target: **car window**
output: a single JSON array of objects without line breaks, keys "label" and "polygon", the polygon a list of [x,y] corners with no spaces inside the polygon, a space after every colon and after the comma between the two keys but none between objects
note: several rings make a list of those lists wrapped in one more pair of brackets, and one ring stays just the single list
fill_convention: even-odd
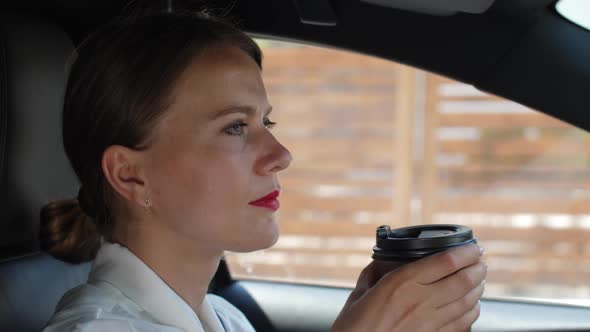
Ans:
[{"label": "car window", "polygon": [[276,213],[282,234],[276,245],[269,249],[247,254],[227,253],[226,259],[233,277],[240,279],[266,279],[336,286],[353,286],[360,271],[369,262],[377,226],[385,224],[395,227],[433,223],[463,224],[472,227],[478,240],[487,250],[489,268],[486,297],[517,297],[560,300],[581,303],[590,296],[590,145],[590,133],[516,103],[481,92],[471,86],[395,63],[350,52],[283,42],[258,40],[266,55],[263,74],[271,103],[276,110],[270,118],[278,124],[273,130],[277,138],[292,152],[294,159],[289,169],[278,175],[282,186],[281,209]]},{"label": "car window", "polygon": [[555,7],[558,13],[567,19],[576,24],[586,29],[590,30],[590,1],[584,0],[561,0],[557,2]]}]

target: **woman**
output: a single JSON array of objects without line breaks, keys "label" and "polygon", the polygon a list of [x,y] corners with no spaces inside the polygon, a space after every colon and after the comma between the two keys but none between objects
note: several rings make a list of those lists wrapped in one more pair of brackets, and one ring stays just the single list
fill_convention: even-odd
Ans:
[{"label": "woman", "polygon": [[[279,229],[274,213],[279,206],[276,197],[281,189],[276,175],[291,163],[291,153],[276,140],[269,130],[275,124],[269,119],[271,110],[261,76],[261,51],[249,37],[227,24],[204,15],[160,13],[113,21],[89,37],[79,48],[69,76],[63,111],[63,135],[65,151],[81,183],[77,199],[49,203],[42,211],[42,247],[56,258],[75,263],[94,259],[88,282],[66,293],[44,331],[254,331],[244,315],[227,301],[206,292],[224,251],[246,252],[268,248],[278,240]],[[465,246],[408,265],[377,280],[374,262],[361,273],[357,286],[333,326],[333,331],[464,331],[477,319],[486,270],[480,259],[483,252],[476,246]]]}]

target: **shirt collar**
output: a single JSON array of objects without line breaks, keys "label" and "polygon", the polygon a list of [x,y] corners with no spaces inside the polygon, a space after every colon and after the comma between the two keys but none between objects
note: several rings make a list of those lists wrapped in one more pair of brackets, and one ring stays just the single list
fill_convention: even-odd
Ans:
[{"label": "shirt collar", "polygon": [[224,331],[224,330],[214,309],[205,296],[201,311],[198,317],[190,306],[151,269],[128,249],[118,244],[104,242],[101,247],[94,262],[89,277],[89,281],[102,281],[107,282],[119,289],[121,292],[162,324],[181,328],[188,332],[217,331]]}]

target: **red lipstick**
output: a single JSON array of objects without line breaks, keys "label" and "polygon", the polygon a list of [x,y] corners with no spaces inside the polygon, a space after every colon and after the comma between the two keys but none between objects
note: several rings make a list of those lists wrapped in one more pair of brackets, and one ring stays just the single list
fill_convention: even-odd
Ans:
[{"label": "red lipstick", "polygon": [[266,208],[270,209],[274,211],[278,210],[280,206],[280,204],[277,198],[279,195],[280,191],[277,189],[268,194],[254,201],[247,203],[254,206]]}]

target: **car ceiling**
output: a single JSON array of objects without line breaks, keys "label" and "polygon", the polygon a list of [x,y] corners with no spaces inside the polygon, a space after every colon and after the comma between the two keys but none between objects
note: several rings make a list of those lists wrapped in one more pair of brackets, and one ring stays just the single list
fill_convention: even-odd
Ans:
[{"label": "car ceiling", "polygon": [[[389,59],[443,75],[475,86],[484,91],[508,98],[571,123],[586,130],[590,129],[589,93],[590,81],[590,32],[570,23],[555,12],[553,0],[496,0],[490,9],[482,14],[459,13],[449,16],[439,16],[416,13],[375,5],[359,0],[273,0],[197,1],[177,0],[172,2],[175,8],[197,8],[204,4],[237,20],[242,28],[256,36],[270,37],[352,50]],[[47,0],[43,1],[21,0],[15,3],[3,2],[0,8],[31,11],[57,21],[77,43],[97,25],[129,8],[130,1],[112,0],[89,1],[69,0]],[[153,1],[165,8],[171,0]],[[132,1],[132,6],[140,1]]]}]

